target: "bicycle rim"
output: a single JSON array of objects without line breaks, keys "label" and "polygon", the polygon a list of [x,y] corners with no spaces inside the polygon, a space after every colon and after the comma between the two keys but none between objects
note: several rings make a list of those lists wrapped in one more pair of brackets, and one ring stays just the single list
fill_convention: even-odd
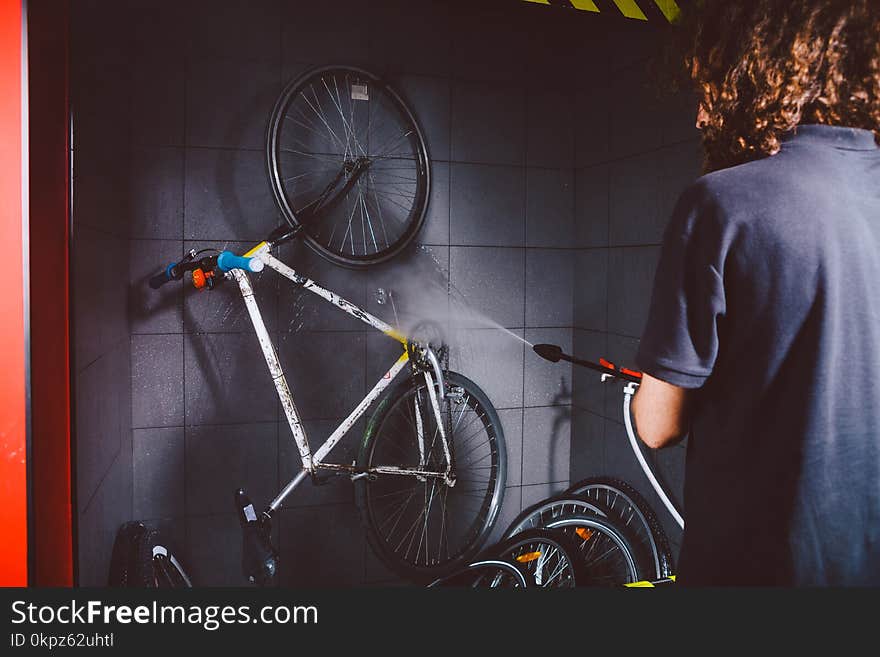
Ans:
[{"label": "bicycle rim", "polygon": [[550,520],[560,517],[575,514],[593,514],[604,517],[608,516],[610,511],[604,504],[598,501],[573,496],[563,495],[544,500],[525,509],[511,524],[503,535],[508,538],[520,532],[531,529],[545,528]]},{"label": "bicycle rim", "polygon": [[412,112],[397,93],[377,76],[356,67],[331,66],[313,70],[290,84],[280,96],[269,120],[266,151],[270,183],[280,211],[290,225],[304,228],[304,239],[311,248],[335,264],[356,268],[384,262],[400,252],[415,237],[424,220],[430,189],[430,165],[424,138]]},{"label": "bicycle rim", "polygon": [[530,529],[500,543],[493,552],[500,558],[508,560],[518,564],[525,571],[529,587],[534,586],[545,588],[575,588],[584,580],[583,564],[577,548],[569,536],[561,532],[554,532],[544,529]]},{"label": "bicycle rim", "polygon": [[[495,522],[501,505],[506,474],[506,451],[500,422],[489,401],[474,383],[462,376],[449,372],[446,376],[447,397],[440,402],[444,430],[448,436],[453,465],[454,485],[449,486],[441,478],[392,475],[378,475],[358,482],[358,498],[371,544],[380,558],[398,574],[420,581],[428,581],[448,574],[465,565],[481,546]],[[377,412],[378,419],[367,432],[359,463],[361,467],[394,466],[444,472],[447,461],[425,381],[420,377],[394,392]],[[417,438],[420,422],[425,439],[421,449]]]},{"label": "bicycle rim", "polygon": [[641,579],[637,562],[630,542],[613,524],[599,517],[584,515],[572,515],[552,519],[547,524],[547,529],[564,532],[576,543],[586,571],[585,585],[596,586],[618,586],[636,581]]},{"label": "bicycle rim", "polygon": [[613,518],[620,522],[633,539],[634,547],[640,554],[643,562],[647,559],[656,578],[666,577],[672,573],[672,557],[667,537],[651,507],[644,498],[627,483],[617,479],[601,477],[593,477],[581,481],[568,488],[567,494],[603,503],[610,509]]}]

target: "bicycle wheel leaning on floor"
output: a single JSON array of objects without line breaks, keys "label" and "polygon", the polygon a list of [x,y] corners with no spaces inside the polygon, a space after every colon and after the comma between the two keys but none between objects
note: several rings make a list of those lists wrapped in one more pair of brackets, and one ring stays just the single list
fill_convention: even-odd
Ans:
[{"label": "bicycle wheel leaning on floor", "polygon": [[628,483],[620,479],[607,477],[591,477],[577,482],[564,492],[568,495],[580,497],[603,504],[611,511],[609,517],[613,518],[627,530],[644,569],[653,569],[652,579],[668,577],[673,571],[673,559],[668,539],[656,515],[646,500]]},{"label": "bicycle wheel leaning on floor", "polygon": [[576,546],[584,568],[584,578],[577,583],[586,586],[619,586],[642,580],[647,573],[642,570],[631,542],[625,533],[610,520],[591,514],[573,514],[550,519],[546,525],[546,529],[568,535]]},{"label": "bicycle wheel leaning on floor", "polygon": [[122,525],[117,533],[112,552],[108,585],[112,587],[133,588],[192,588],[192,582],[161,533],[136,520]]},{"label": "bicycle wheel leaning on floor", "polygon": [[525,530],[497,544],[491,551],[495,557],[515,562],[527,572],[527,587],[536,586],[546,588],[572,588],[589,583],[589,576],[577,544],[568,533],[554,530],[536,528]]}]

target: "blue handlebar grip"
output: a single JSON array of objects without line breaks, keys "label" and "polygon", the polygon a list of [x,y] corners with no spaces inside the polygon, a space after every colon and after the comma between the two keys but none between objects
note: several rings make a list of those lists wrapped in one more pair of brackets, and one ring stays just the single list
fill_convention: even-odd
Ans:
[{"label": "blue handlebar grip", "polygon": [[227,272],[233,269],[243,269],[243,270],[256,273],[263,269],[263,261],[256,258],[238,256],[229,251],[224,251],[217,257],[217,266],[222,271]]}]

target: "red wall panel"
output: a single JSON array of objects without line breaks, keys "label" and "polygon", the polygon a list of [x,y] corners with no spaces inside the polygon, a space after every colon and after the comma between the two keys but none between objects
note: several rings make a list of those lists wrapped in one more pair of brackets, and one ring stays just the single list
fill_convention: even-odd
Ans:
[{"label": "red wall panel", "polygon": [[21,0],[0,0],[0,244],[3,248],[3,273],[0,285],[0,436],[0,586],[22,586],[27,584],[27,457],[25,299],[23,259],[22,202],[22,15]]}]

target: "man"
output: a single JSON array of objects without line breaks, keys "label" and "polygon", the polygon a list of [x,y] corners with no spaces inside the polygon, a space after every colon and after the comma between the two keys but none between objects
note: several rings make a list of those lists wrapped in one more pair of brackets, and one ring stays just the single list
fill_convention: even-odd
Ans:
[{"label": "man", "polygon": [[682,194],[665,234],[650,310],[636,362],[646,375],[632,406],[636,426],[643,442],[657,449],[687,436],[683,537],[678,582],[691,585],[880,586],[880,161],[880,4],[877,0],[833,1],[806,0],[735,2],[720,0],[701,3],[686,64],[699,97],[698,123],[706,150],[707,173]]}]

